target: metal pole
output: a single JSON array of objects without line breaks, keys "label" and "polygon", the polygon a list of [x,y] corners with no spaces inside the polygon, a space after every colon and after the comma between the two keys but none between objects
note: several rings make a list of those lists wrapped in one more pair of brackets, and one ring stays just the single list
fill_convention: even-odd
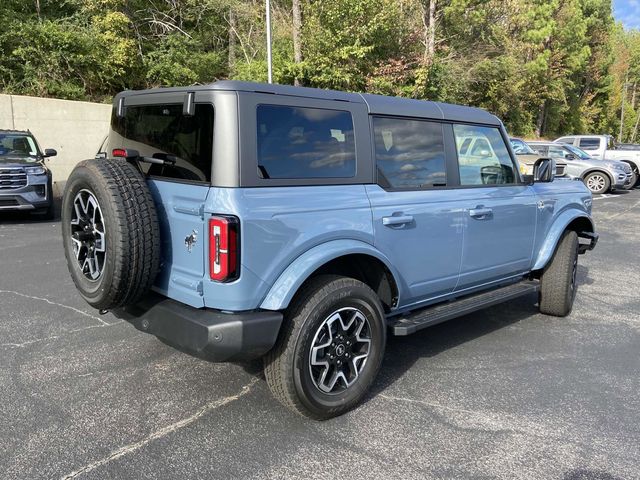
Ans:
[{"label": "metal pole", "polygon": [[272,61],[271,38],[271,29],[270,6],[270,0],[265,0],[266,16],[266,23],[267,45],[267,56],[268,78],[268,83],[271,84],[272,82]]}]

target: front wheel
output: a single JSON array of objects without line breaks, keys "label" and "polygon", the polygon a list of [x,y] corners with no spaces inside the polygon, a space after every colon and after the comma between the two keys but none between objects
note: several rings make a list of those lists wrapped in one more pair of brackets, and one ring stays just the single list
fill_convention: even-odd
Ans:
[{"label": "front wheel", "polygon": [[327,419],[343,414],[360,403],[376,376],[382,362],[386,343],[386,329],[383,310],[377,295],[365,284],[355,279],[330,275],[324,275],[312,279],[293,301],[285,316],[285,321],[274,349],[265,357],[264,364],[265,377],[274,396],[288,408],[304,416],[319,420]]},{"label": "front wheel", "polygon": [[584,182],[588,189],[594,194],[603,194],[608,192],[611,186],[611,182],[609,178],[605,173],[599,172],[591,172],[584,178]]},{"label": "front wheel", "polygon": [[575,298],[577,287],[576,282],[578,258],[578,237],[575,231],[566,231],[560,240],[552,258],[542,274],[541,279],[539,309],[544,314],[563,317],[571,312]]}]

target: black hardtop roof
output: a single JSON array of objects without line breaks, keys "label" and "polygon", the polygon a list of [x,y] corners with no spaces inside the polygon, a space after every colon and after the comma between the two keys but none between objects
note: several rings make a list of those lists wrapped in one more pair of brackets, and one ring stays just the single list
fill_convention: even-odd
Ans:
[{"label": "black hardtop roof", "polygon": [[497,117],[484,110],[477,108],[445,103],[379,95],[354,93],[331,90],[285,85],[258,83],[230,80],[223,80],[211,84],[185,87],[173,87],[121,92],[115,98],[144,94],[219,90],[251,92],[340,101],[356,103],[365,103],[370,114],[378,114],[426,118],[493,125],[500,126],[501,122]]}]

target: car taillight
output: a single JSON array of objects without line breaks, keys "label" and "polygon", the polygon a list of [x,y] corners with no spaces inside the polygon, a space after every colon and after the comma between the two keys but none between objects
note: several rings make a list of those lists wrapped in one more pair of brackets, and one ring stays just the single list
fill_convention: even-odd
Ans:
[{"label": "car taillight", "polygon": [[127,157],[127,153],[125,149],[113,149],[112,152],[112,156],[115,157]]},{"label": "car taillight", "polygon": [[209,221],[209,264],[210,278],[215,281],[222,282],[228,282],[237,279],[239,275],[239,260],[240,256],[239,247],[239,221],[237,217],[231,216],[213,216]]}]

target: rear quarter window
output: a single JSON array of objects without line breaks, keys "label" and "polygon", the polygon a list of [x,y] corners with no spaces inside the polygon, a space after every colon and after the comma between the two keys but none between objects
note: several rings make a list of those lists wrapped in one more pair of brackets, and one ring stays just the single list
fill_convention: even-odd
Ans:
[{"label": "rear quarter window", "polygon": [[356,175],[356,159],[353,120],[350,112],[341,110],[275,105],[257,105],[257,153],[259,177],[269,179],[295,179],[350,178]]}]

